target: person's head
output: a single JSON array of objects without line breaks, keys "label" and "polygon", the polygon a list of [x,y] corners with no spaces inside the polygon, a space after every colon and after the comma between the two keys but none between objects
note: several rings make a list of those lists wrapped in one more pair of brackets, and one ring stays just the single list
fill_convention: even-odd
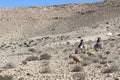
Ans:
[{"label": "person's head", "polygon": [[81,42],[83,42],[83,39],[81,39]]},{"label": "person's head", "polygon": [[98,36],[97,42],[100,42],[101,40],[100,36],[99,38]]}]

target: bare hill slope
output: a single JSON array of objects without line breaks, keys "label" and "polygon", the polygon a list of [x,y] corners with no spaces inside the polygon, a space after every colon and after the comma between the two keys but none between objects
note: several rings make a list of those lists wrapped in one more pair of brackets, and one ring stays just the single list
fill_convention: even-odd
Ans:
[{"label": "bare hill slope", "polygon": [[21,34],[20,37],[24,35],[26,36],[43,35],[52,34],[50,33],[56,34],[69,32],[74,31],[77,29],[79,29],[82,27],[90,27],[90,25],[94,24],[101,21],[107,20],[118,17],[120,12],[120,1],[118,0],[112,1],[114,0],[106,0],[106,1],[98,3],[94,3],[76,4],[63,5],[44,7],[38,7],[22,8],[0,9],[0,22],[1,26],[0,27],[2,30],[0,35],[9,35],[5,33],[8,33],[12,35],[10,36],[15,35],[12,33],[19,33]]},{"label": "bare hill slope", "polygon": [[[84,3],[72,4],[58,5],[43,7],[39,7],[17,8],[5,8],[0,9],[0,80],[119,80],[120,78],[120,21],[120,0],[107,0],[97,3]],[[93,47],[95,44],[98,37],[102,37],[101,38],[102,49],[96,52]],[[82,50],[77,48],[79,44],[80,39],[83,39],[85,44],[85,49]]]}]

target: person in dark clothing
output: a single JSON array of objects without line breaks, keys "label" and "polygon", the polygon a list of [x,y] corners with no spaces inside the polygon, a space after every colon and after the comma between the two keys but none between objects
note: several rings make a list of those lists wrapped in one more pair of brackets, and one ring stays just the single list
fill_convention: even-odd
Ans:
[{"label": "person in dark clothing", "polygon": [[85,51],[85,47],[83,39],[81,39],[79,44],[75,50],[75,54],[83,53]]},{"label": "person in dark clothing", "polygon": [[101,38],[99,36],[98,38],[95,45],[94,46],[95,51],[97,51],[101,49],[102,49]]},{"label": "person in dark clothing", "polygon": [[80,44],[79,43],[78,48],[85,48],[83,39],[81,39]]}]

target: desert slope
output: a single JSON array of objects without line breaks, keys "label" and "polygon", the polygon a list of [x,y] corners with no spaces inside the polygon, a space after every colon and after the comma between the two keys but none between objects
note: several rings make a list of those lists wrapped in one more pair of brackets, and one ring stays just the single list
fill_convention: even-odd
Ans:
[{"label": "desert slope", "polygon": [[[25,8],[5,8],[0,9],[0,58],[0,80],[119,80],[120,78],[120,35],[120,0],[107,0],[97,3],[84,3],[68,4],[51,6],[43,7],[34,7],[36,6]],[[75,50],[77,47],[81,38],[84,40],[87,49],[83,52],[79,50],[76,52],[79,54],[75,54]],[[103,48],[99,51],[94,51],[93,47],[98,37],[101,37],[102,41]],[[82,63],[76,63],[73,59],[68,56],[73,55],[79,57]]]}]

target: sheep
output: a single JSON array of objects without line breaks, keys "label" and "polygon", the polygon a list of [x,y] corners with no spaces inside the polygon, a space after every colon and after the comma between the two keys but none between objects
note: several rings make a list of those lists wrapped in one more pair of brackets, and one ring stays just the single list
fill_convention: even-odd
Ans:
[{"label": "sheep", "polygon": [[80,63],[84,61],[83,60],[80,56],[75,55],[71,55],[70,53],[69,58],[72,58],[76,63]]}]

